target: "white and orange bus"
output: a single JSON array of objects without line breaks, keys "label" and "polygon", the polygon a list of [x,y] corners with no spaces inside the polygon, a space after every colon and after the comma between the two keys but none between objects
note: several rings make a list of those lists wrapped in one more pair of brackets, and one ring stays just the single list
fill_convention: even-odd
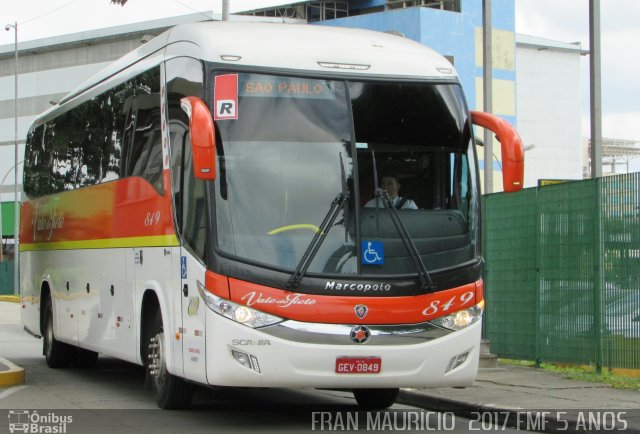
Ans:
[{"label": "white and orange bus", "polygon": [[[507,123],[489,114],[469,112],[456,72],[447,60],[424,46],[395,35],[308,25],[211,22],[174,27],[106,68],[39,117],[30,128],[26,148],[20,242],[21,288],[25,329],[43,339],[43,353],[51,368],[94,366],[99,353],[146,366],[147,378],[160,408],[187,407],[195,385],[352,389],[358,403],[365,408],[383,408],[393,404],[400,387],[466,386],[477,373],[483,300],[478,173],[472,122],[493,129],[502,143],[504,189],[521,189],[524,153],[517,134]],[[393,173],[402,195],[416,206],[395,208],[389,191],[379,188],[379,181]]]}]

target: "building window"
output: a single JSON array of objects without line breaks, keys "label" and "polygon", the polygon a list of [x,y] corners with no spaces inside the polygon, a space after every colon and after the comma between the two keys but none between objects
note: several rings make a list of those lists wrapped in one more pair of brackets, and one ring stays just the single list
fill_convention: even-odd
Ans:
[{"label": "building window", "polygon": [[386,10],[396,9],[400,8],[417,7],[415,6],[432,8],[456,12],[461,12],[461,0],[387,0],[385,7]]}]

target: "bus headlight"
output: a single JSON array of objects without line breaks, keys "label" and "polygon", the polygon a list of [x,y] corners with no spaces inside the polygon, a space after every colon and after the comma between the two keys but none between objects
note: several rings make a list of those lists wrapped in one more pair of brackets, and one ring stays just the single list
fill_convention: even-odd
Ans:
[{"label": "bus headlight", "polygon": [[442,317],[429,321],[433,324],[451,330],[461,330],[477,322],[482,316],[484,305],[484,300],[478,304],[472,307],[458,311]]},{"label": "bus headlight", "polygon": [[252,328],[258,328],[274,324],[283,321],[283,318],[241,305],[219,297],[211,293],[198,281],[197,284],[198,291],[208,308],[221,315],[234,321]]}]

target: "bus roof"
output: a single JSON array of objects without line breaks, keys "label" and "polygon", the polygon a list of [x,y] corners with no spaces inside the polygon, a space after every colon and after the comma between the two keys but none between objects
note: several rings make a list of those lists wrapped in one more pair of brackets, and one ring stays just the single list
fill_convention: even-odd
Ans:
[{"label": "bus roof", "polygon": [[[343,69],[343,71],[351,71],[377,75],[412,76],[421,77],[451,77],[453,68],[445,58],[423,45],[400,36],[366,30],[303,24],[249,23],[235,22],[204,22],[188,25],[178,26],[170,30],[168,42],[183,40],[190,40],[196,43],[202,51],[202,58],[213,62],[225,62],[220,55],[236,55],[241,57],[240,61],[227,63],[276,68],[327,72],[328,68],[320,63],[330,63],[344,65],[365,65],[367,69]],[[448,69],[449,73],[443,74],[438,68]]]},{"label": "bus roof", "polygon": [[456,80],[457,76],[454,68],[444,57],[423,45],[400,36],[366,30],[302,24],[209,21],[181,25],[173,27],[100,71],[62,99],[59,104],[64,104],[144,59],[165,49],[164,57],[188,56],[222,64],[228,64],[229,68],[250,67],[310,72],[352,74],[363,76]]}]

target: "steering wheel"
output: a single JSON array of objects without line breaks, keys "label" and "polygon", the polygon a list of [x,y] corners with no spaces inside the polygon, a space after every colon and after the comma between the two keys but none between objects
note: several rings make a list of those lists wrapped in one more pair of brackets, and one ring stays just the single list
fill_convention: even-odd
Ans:
[{"label": "steering wheel", "polygon": [[313,224],[296,224],[292,225],[288,225],[276,228],[272,230],[267,233],[269,235],[275,235],[283,232],[295,230],[310,230],[315,233],[320,232],[320,228]]}]

